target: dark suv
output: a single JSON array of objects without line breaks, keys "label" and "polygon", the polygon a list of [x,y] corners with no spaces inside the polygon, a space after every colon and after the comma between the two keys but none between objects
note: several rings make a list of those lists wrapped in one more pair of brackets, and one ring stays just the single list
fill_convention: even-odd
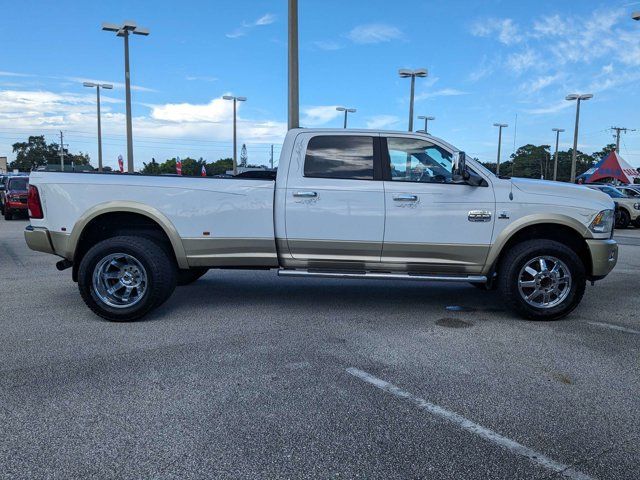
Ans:
[{"label": "dark suv", "polygon": [[28,212],[27,207],[28,183],[29,179],[27,176],[9,176],[4,179],[4,188],[0,192],[0,210],[6,220],[11,220],[15,214],[21,213],[27,216]]}]

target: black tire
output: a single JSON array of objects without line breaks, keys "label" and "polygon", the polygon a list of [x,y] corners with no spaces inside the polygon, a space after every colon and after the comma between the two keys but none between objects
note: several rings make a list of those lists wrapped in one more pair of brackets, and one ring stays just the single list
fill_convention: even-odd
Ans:
[{"label": "black tire", "polygon": [[[139,319],[164,302],[174,291],[176,284],[177,269],[174,260],[162,246],[157,242],[145,237],[124,235],[106,239],[92,247],[83,257],[78,270],[78,284],[81,296],[89,308],[96,314],[108,320],[118,322],[131,321]],[[143,266],[147,279],[146,287],[138,302],[130,306],[124,306],[114,307],[102,300],[96,291],[93,282],[93,276],[97,266],[105,258],[115,253],[130,256]]]},{"label": "black tire", "polygon": [[633,221],[633,225],[637,228],[640,228],[640,216],[638,217]]},{"label": "black tire", "polygon": [[209,269],[205,267],[199,267],[197,268],[183,269],[179,269],[177,273],[177,286],[183,286],[188,285],[196,281],[204,275]]},{"label": "black tire", "polygon": [[[557,241],[539,239],[526,241],[515,245],[505,254],[500,263],[498,274],[499,289],[509,307],[524,318],[532,320],[557,320],[566,316],[575,309],[583,297],[586,285],[586,274],[584,264],[572,249]],[[568,291],[568,295],[558,305],[542,308],[538,308],[529,304],[520,293],[518,282],[521,272],[530,261],[540,256],[548,256],[556,258],[565,264],[571,277],[571,285]]]},{"label": "black tire", "polygon": [[5,220],[9,221],[13,219],[13,214],[11,210],[7,208],[6,208],[3,213]]},{"label": "black tire", "polygon": [[623,229],[627,229],[631,221],[630,215],[628,211],[624,209],[620,209],[618,222],[616,224],[616,228]]}]

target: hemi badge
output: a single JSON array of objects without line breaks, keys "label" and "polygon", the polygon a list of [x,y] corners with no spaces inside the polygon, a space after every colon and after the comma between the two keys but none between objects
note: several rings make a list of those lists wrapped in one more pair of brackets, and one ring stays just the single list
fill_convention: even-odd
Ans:
[{"label": "hemi badge", "polygon": [[501,211],[500,210],[498,219],[509,219],[509,212],[507,211]]}]

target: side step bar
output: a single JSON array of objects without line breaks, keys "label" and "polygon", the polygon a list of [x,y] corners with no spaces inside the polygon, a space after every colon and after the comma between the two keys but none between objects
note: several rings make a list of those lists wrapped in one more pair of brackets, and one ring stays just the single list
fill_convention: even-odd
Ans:
[{"label": "side step bar", "polygon": [[369,272],[355,273],[347,272],[325,271],[295,270],[291,269],[279,269],[277,275],[285,277],[313,277],[324,278],[347,279],[367,279],[392,280],[438,281],[459,282],[482,283],[487,283],[487,277],[479,275],[459,276],[433,275],[401,274],[403,273],[379,273]]}]

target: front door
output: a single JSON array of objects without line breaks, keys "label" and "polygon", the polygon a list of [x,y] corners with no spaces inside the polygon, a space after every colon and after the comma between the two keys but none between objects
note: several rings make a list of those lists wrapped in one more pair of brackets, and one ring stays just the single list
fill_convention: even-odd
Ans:
[{"label": "front door", "polygon": [[384,192],[380,168],[374,168],[374,163],[378,164],[379,137],[368,134],[343,133],[303,134],[298,149],[300,153],[292,158],[287,182],[285,206],[286,212],[286,234],[289,251],[292,257],[310,267],[345,268],[367,268],[380,262],[384,227]]},{"label": "front door", "polygon": [[495,198],[491,186],[472,186],[452,182],[453,153],[446,148],[429,141],[413,137],[399,135],[381,138],[385,175],[386,222],[382,258],[383,262],[392,264],[401,269],[418,272],[473,274],[481,272],[490,247],[495,215]]}]

